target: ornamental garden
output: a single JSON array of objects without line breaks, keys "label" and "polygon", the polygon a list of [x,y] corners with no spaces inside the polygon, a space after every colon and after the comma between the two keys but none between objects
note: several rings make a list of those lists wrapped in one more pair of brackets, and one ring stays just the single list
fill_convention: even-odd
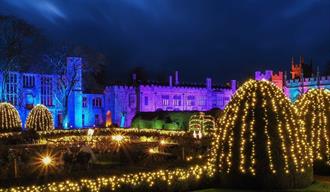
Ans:
[{"label": "ornamental garden", "polygon": [[[189,114],[169,113],[154,114],[145,118],[140,114],[132,121],[133,128],[97,128],[70,130],[54,129],[52,115],[44,105],[37,105],[30,111],[23,130],[22,122],[16,109],[10,103],[0,103],[0,191],[187,191],[216,188],[271,190],[305,189],[314,183],[314,174],[330,176],[330,92],[323,89],[312,89],[302,95],[294,104],[271,82],[250,80],[241,86],[223,111],[198,112]],[[182,120],[174,130],[161,128],[173,127],[171,119]]]}]

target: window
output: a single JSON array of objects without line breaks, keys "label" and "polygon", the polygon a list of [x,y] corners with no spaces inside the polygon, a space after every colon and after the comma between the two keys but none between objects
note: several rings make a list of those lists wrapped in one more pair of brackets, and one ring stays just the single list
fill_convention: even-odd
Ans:
[{"label": "window", "polygon": [[188,96],[187,101],[187,106],[194,106],[195,104],[195,96]]},{"label": "window", "polygon": [[136,106],[135,101],[136,95],[134,94],[130,94],[129,97],[129,106],[131,107],[135,107]]},{"label": "window", "polygon": [[144,97],[144,105],[148,105],[148,97],[146,97],[148,96]]},{"label": "window", "polygon": [[175,95],[173,98],[173,105],[176,106],[181,106],[181,96],[179,95]]},{"label": "window", "polygon": [[82,107],[85,107],[83,108],[87,107],[87,97],[83,97],[82,102]]},{"label": "window", "polygon": [[217,107],[217,99],[218,97],[217,96],[213,96],[212,99],[212,107]]},{"label": "window", "polygon": [[162,98],[162,105],[164,106],[168,106],[169,104],[169,96],[167,95],[163,95]]},{"label": "window", "polygon": [[5,77],[5,96],[7,100],[7,102],[12,103],[10,104],[17,105],[18,103],[18,74],[16,73],[8,73]]},{"label": "window", "polygon": [[52,77],[46,76],[42,76],[41,79],[41,104],[45,105],[46,106],[52,106],[53,104],[53,90]]},{"label": "window", "polygon": [[35,85],[35,77],[33,75],[29,75],[25,74],[23,76],[23,88],[33,88]]},{"label": "window", "polygon": [[223,96],[219,96],[218,101],[218,106],[224,106],[224,97]]},{"label": "window", "polygon": [[94,98],[92,102],[93,106],[94,107],[98,107],[98,108],[102,107],[102,99],[99,97],[95,98]]},{"label": "window", "polygon": [[200,96],[202,97],[199,97],[199,105],[201,106],[205,106],[206,104],[206,100],[204,96]]}]

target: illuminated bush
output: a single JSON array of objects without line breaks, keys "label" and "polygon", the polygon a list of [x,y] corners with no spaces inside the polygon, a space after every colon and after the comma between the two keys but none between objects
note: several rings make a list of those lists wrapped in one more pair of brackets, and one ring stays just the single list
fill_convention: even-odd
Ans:
[{"label": "illuminated bush", "polygon": [[250,80],[240,87],[230,102],[225,109],[219,123],[219,128],[214,132],[211,153],[208,162],[209,171],[214,174],[220,183],[226,186],[252,188],[250,187],[271,188],[292,188],[308,186],[312,181],[312,156],[311,151],[307,144],[303,126],[297,118],[296,111],[290,102],[281,91],[269,82],[265,81],[258,81]]},{"label": "illuminated bush", "polygon": [[213,116],[209,115],[205,115],[205,113],[203,112],[198,113],[200,114],[193,115],[190,117],[189,124],[189,132],[202,132],[203,134],[208,133],[214,130],[215,126],[215,119]]},{"label": "illuminated bush", "polygon": [[330,126],[330,93],[325,91],[324,89],[314,89],[310,90],[297,100],[295,104],[298,110],[299,117],[305,124],[306,130],[307,140],[313,150],[313,159],[319,163],[329,166],[330,160],[330,144],[329,140]]},{"label": "illuminated bush", "polygon": [[12,105],[8,103],[0,103],[0,131],[17,131],[21,129],[22,127],[22,125],[20,117],[18,112],[13,105]]},{"label": "illuminated bush", "polygon": [[30,130],[41,131],[48,131],[54,129],[53,117],[52,116],[51,112],[43,105],[37,105],[32,109],[27,118],[26,124],[26,128]]}]

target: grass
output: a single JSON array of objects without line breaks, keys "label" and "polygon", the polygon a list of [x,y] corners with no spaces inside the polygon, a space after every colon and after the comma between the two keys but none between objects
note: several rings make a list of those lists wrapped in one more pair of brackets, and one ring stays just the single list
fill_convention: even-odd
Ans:
[{"label": "grass", "polygon": [[[302,189],[284,190],[286,191],[280,190],[273,190],[271,191],[284,192],[329,192],[330,190],[330,182],[324,181],[315,181],[312,185],[306,188]],[[196,192],[256,192],[253,190],[244,190],[226,189],[216,189],[210,188],[212,189],[206,189],[195,191]]]}]

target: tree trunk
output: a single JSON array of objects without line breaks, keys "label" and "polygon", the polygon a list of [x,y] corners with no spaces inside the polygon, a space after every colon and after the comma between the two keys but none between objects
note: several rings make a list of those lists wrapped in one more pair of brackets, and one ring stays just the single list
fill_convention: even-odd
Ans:
[{"label": "tree trunk", "polygon": [[63,114],[63,121],[62,123],[64,128],[69,128],[70,126],[68,120],[69,122],[68,117],[68,95],[66,95],[63,104],[64,102],[62,114]]}]

